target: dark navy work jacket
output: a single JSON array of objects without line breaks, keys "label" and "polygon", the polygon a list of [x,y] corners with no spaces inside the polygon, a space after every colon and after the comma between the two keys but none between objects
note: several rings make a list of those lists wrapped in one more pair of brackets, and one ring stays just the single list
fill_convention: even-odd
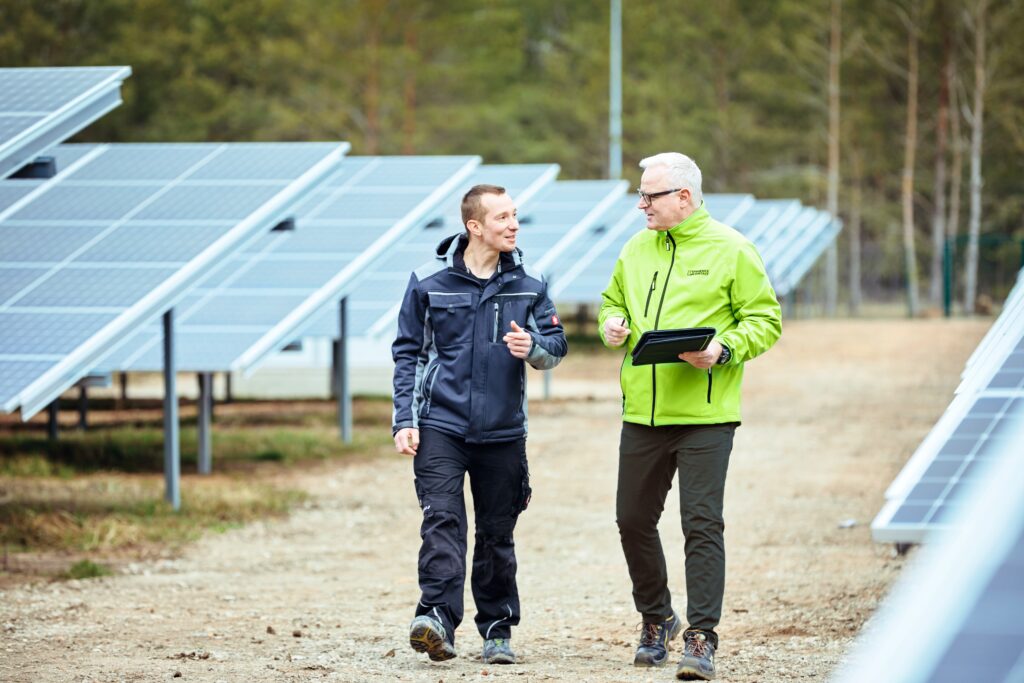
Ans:
[{"label": "dark navy work jacket", "polygon": [[533,346],[526,361],[536,369],[553,369],[568,352],[564,331],[546,291],[548,287],[542,275],[523,265],[521,250],[501,254],[497,271],[485,284],[471,274],[461,258],[468,241],[464,235],[452,235],[439,244],[435,261],[418,269],[411,276],[400,311],[397,336],[391,349],[395,363],[393,432],[409,427],[418,428],[430,427],[476,443],[508,441],[524,437],[527,431],[525,363],[513,356],[502,339],[513,320],[533,337]]}]

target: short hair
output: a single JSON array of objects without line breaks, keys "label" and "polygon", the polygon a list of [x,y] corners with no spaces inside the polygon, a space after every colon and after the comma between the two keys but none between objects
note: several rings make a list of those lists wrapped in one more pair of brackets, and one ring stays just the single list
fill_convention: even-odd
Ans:
[{"label": "short hair", "polygon": [[481,199],[483,195],[488,194],[501,195],[506,193],[506,189],[500,186],[487,184],[479,184],[474,186],[463,196],[461,204],[461,214],[463,225],[466,226],[469,220],[476,220],[482,222],[485,217]]},{"label": "short hair", "polygon": [[672,185],[689,190],[695,205],[699,206],[702,200],[702,173],[693,159],[680,153],[671,152],[657,154],[643,159],[639,162],[639,166],[644,169],[656,166],[663,166],[667,168],[667,176]]}]

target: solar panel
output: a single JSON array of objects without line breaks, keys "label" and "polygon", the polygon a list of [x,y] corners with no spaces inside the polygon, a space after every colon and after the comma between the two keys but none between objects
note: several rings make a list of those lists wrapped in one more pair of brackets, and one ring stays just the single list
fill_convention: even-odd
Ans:
[{"label": "solar panel", "polygon": [[950,516],[948,528],[929,537],[929,544],[906,570],[860,639],[835,681],[842,683],[877,679],[880,663],[884,663],[884,679],[909,683],[956,681],[1024,681],[1024,529],[1024,459],[1020,457],[1020,444],[1024,442],[1024,404],[1018,402],[1006,418],[1006,439],[965,490],[959,511]]},{"label": "solar panel", "polygon": [[[552,182],[559,170],[558,165],[542,164],[519,165],[481,165],[432,211],[423,229],[409,232],[390,250],[387,258],[364,270],[354,284],[355,289],[350,299],[351,306],[349,326],[353,336],[365,336],[376,325],[385,328],[393,323],[411,272],[431,259],[437,246],[442,239],[462,229],[461,214],[461,199],[470,187],[479,184],[492,184],[504,187],[517,203],[521,217],[528,214],[538,192]],[[332,338],[339,334],[338,308],[333,305],[318,311],[315,319],[305,330],[306,336]],[[358,318],[354,317],[356,306],[360,312]]]},{"label": "solar panel", "polygon": [[[205,372],[246,368],[294,339],[326,301],[336,320],[337,301],[356,287],[358,274],[419,228],[420,221],[475,169],[479,160],[475,157],[348,157],[338,170],[295,210],[295,230],[282,232],[263,231],[201,282],[177,309],[179,362],[180,370]],[[155,326],[142,331],[106,360],[106,369],[143,371],[160,368],[159,331]],[[335,320],[331,336],[337,335]]]},{"label": "solar panel", "polygon": [[131,73],[130,67],[0,68],[0,178],[4,178],[31,161],[54,145],[68,138],[121,103],[120,90],[122,83]]},{"label": "solar panel", "polygon": [[975,461],[986,459],[1005,437],[1004,420],[1024,403],[1024,318],[1015,307],[1003,311],[1015,319],[1008,324],[997,320],[996,325],[1004,327],[1006,343],[992,344],[988,359],[972,368],[953,401],[887,490],[887,502],[871,524],[875,540],[901,543],[919,542],[928,530],[942,523],[942,515],[956,502],[959,491],[957,485]]},{"label": "solar panel", "polygon": [[[93,367],[134,329],[161,314],[199,280],[203,274],[247,240],[279,222],[337,166],[349,145],[341,143],[250,144],[130,145],[74,145],[55,148],[59,174],[50,180],[0,180],[0,185],[31,190],[0,213],[0,360],[7,368],[0,383],[0,407],[7,413],[19,408],[26,420]],[[176,196],[189,203],[179,208],[190,217],[185,221],[156,210]],[[215,193],[222,197],[218,205],[206,202]],[[220,175],[208,174],[215,165]]]}]

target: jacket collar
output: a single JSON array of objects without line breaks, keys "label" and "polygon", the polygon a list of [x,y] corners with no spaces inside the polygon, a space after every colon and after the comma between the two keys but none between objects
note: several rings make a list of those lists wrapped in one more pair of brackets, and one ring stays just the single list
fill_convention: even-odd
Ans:
[{"label": "jacket collar", "polygon": [[704,201],[693,213],[680,223],[668,231],[676,242],[685,241],[701,233],[711,220],[711,217],[706,207]]},{"label": "jacket collar", "polygon": [[[455,268],[468,272],[463,259],[463,255],[468,243],[468,238],[464,232],[451,235],[440,242],[436,250],[436,256],[439,260],[444,261],[449,268]],[[500,254],[497,269],[497,273],[507,272],[523,265],[522,251],[518,247],[512,252]]]}]

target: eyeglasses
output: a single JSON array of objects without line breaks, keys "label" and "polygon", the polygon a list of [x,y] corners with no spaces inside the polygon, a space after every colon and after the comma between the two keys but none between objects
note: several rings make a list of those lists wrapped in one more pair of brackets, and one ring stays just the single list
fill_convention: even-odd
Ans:
[{"label": "eyeglasses", "polygon": [[661,191],[653,193],[648,193],[637,187],[636,191],[639,196],[641,201],[645,207],[650,207],[654,199],[680,191],[685,188],[678,188]]}]

